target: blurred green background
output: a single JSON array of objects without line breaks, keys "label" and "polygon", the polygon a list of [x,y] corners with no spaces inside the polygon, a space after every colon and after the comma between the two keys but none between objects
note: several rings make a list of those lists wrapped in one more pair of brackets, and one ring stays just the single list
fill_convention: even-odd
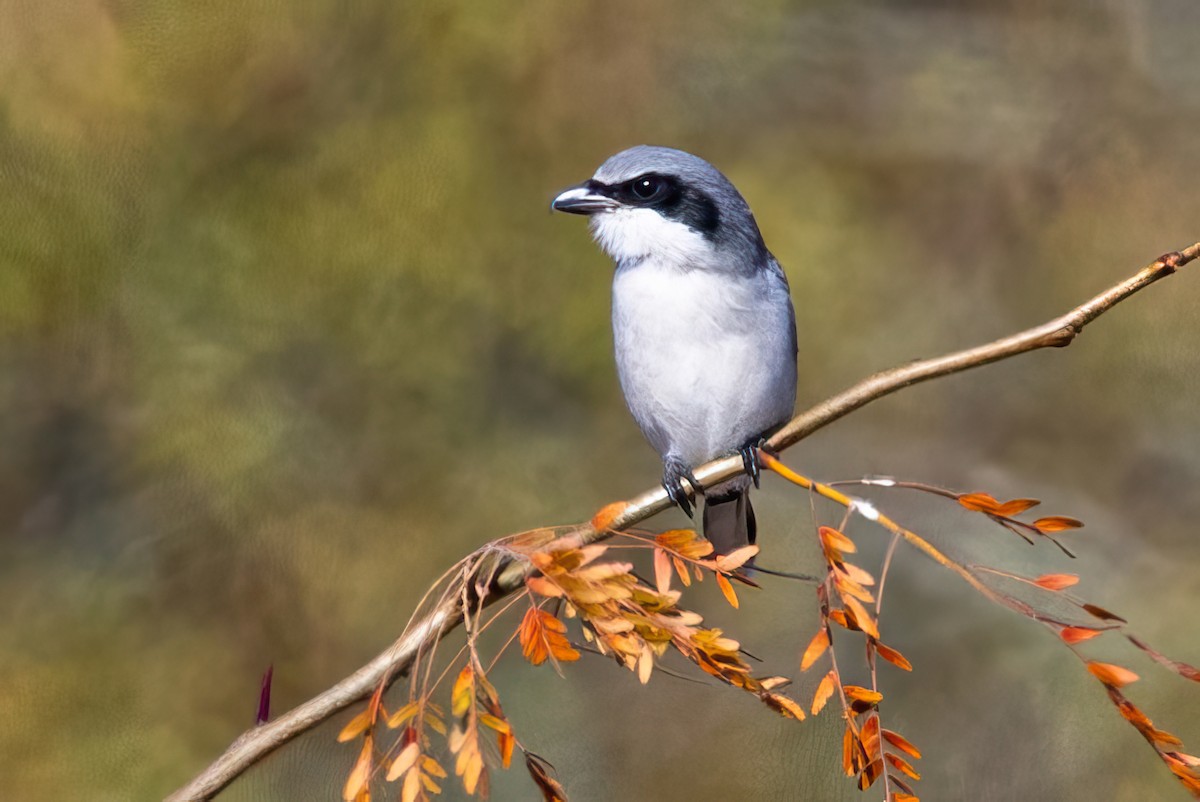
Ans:
[{"label": "blurred green background", "polygon": [[[335,683],[391,641],[428,584],[450,563],[491,537],[575,519],[656,483],[660,465],[624,411],[610,358],[609,266],[577,219],[546,212],[553,191],[587,177],[607,155],[640,141],[685,147],[718,164],[746,195],[792,283],[801,337],[799,405],[808,406],[881,367],[994,338],[1049,318],[1200,234],[1200,68],[1193,43],[1200,12],[1195,2],[765,2],[761,3],[159,2],[14,0],[0,5],[0,779],[0,795],[12,800],[153,800],[184,783],[253,721],[260,675],[273,662],[277,712]],[[1089,525],[1069,538],[1080,559],[1033,547],[934,500],[879,495],[885,508],[957,555],[1031,572],[1078,571],[1083,596],[1128,616],[1136,632],[1179,659],[1199,661],[1200,514],[1200,280],[1191,267],[1093,324],[1067,351],[1044,352],[909,390],[850,417],[789,452],[788,461],[825,480],[880,472],[1007,496],[1032,495]],[[1040,627],[994,607],[924,558],[903,550],[888,590],[884,635],[917,665],[912,676],[884,669],[885,720],[924,749],[922,795],[932,799],[1143,800],[1184,794],[1073,657]],[[840,724],[832,713],[801,724],[780,719],[743,694],[657,675],[648,687],[595,657],[570,667],[564,680],[512,656],[493,675],[523,742],[553,761],[575,800],[859,799],[839,772]],[[693,602],[779,673],[791,675],[816,622],[811,587],[771,580],[734,614],[705,586]],[[220,797],[229,800],[336,799],[355,750],[333,743],[338,721],[282,749]],[[1144,675],[1130,694],[1162,726],[1200,745],[1200,689],[1103,639],[1090,650]],[[758,501],[766,566],[814,569],[807,500],[771,479]],[[519,768],[496,778],[495,799],[531,799],[537,793]],[[866,565],[877,564],[885,536],[856,523]]]}]

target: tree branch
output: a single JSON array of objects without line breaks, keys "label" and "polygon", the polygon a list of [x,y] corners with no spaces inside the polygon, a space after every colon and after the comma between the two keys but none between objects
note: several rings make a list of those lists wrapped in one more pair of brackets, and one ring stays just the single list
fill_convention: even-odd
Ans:
[{"label": "tree branch", "polygon": [[[911,385],[1043,348],[1068,346],[1086,325],[1123,300],[1200,256],[1200,241],[1180,251],[1165,254],[1142,270],[1061,316],[1043,324],[987,344],[878,372],[795,417],[767,441],[766,447],[779,452],[872,401]],[[273,721],[249,730],[188,784],[167,798],[167,802],[209,799],[270,752],[370,694],[380,685],[406,673],[419,654],[462,623],[462,598],[448,598],[408,625],[399,640],[349,677]],[[588,522],[569,530],[582,543],[599,542],[672,506],[663,488],[655,488],[624,503],[600,530]],[[490,572],[484,602],[490,604],[519,588],[533,569],[526,563],[499,555]],[[702,487],[710,487],[738,475],[744,469],[740,456],[717,459],[693,470]]]}]

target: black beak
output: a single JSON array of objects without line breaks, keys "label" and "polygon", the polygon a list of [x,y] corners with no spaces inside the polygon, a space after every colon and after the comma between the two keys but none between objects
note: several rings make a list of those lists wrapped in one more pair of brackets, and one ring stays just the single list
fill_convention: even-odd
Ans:
[{"label": "black beak", "polygon": [[587,215],[616,208],[618,204],[614,199],[602,193],[602,185],[590,180],[579,185],[567,189],[558,194],[551,204],[551,209],[567,213]]}]

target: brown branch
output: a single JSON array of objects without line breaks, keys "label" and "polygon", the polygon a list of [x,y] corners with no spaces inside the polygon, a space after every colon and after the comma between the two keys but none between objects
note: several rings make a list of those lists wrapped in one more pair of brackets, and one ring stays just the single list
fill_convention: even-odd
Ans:
[{"label": "brown branch", "polygon": [[[767,448],[780,451],[872,401],[911,385],[1043,348],[1068,346],[1086,325],[1118,303],[1200,256],[1200,241],[1180,251],[1168,253],[1130,277],[1065,314],[1040,326],[973,348],[930,359],[921,360],[875,374],[795,417],[766,442]],[[372,693],[377,686],[407,672],[418,654],[462,623],[461,598],[442,599],[422,617],[411,622],[397,642],[347,678],[293,710],[240,736],[222,755],[185,786],[167,798],[168,802],[209,799],[273,750]],[[588,522],[572,530],[581,543],[595,542],[641,522],[672,506],[664,490],[658,487],[629,500],[605,529],[597,530]],[[501,556],[486,575],[491,577],[484,602],[491,603],[517,590],[532,571],[529,564]],[[707,488],[738,475],[743,469],[741,457],[723,457],[694,469],[700,485]]]}]

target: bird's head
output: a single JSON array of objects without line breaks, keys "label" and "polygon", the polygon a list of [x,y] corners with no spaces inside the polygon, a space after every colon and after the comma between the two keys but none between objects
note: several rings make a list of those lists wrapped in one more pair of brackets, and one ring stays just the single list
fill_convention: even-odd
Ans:
[{"label": "bird's head", "polygon": [[603,163],[591,179],[561,192],[552,203],[553,210],[590,216],[590,229],[601,248],[620,264],[652,259],[686,269],[713,267],[751,270],[767,257],[767,251],[748,205],[730,181],[712,165],[697,156],[671,148],[641,145],[620,152]]}]

